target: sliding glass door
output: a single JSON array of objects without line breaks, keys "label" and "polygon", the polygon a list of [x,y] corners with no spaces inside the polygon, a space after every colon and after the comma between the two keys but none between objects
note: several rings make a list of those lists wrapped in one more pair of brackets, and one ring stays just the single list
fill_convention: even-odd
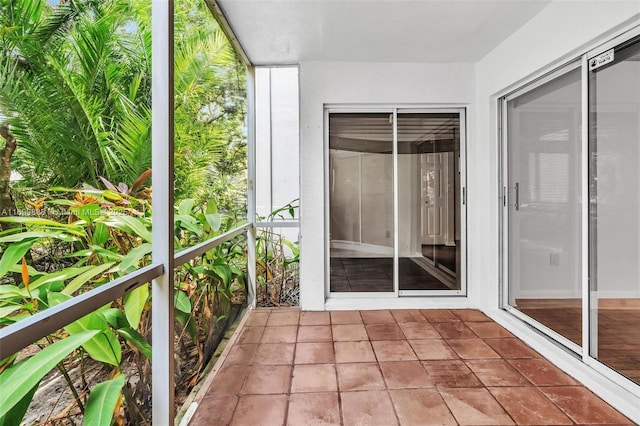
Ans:
[{"label": "sliding glass door", "polygon": [[584,55],[579,59],[501,98],[503,182],[503,252],[504,308],[573,351],[582,355],[584,361],[604,374],[619,374],[619,383],[639,393],[640,375],[640,34],[636,29],[634,37],[628,36]]},{"label": "sliding glass door", "polygon": [[590,355],[634,381],[640,384],[640,41],[623,44],[609,51],[614,60],[589,72],[589,158],[590,164],[589,182],[590,279]]},{"label": "sliding glass door", "polygon": [[461,192],[459,184],[460,170],[460,118],[458,113],[399,113],[398,118],[398,151],[399,263],[399,288],[402,295],[419,294],[424,290],[461,290],[461,274],[456,273],[460,268],[462,252],[461,229]]},{"label": "sliding glass door", "polygon": [[508,282],[509,306],[517,309],[569,342],[581,345],[582,324],[581,255],[581,166],[581,89],[580,68],[572,65],[564,73],[521,94],[506,99],[507,129],[507,184],[504,189],[508,199]]},{"label": "sliding glass door", "polygon": [[328,111],[328,177],[327,181],[329,236],[328,240],[329,292],[337,295],[369,293],[408,296],[443,294],[464,294],[463,284],[464,268],[463,256],[464,230],[462,158],[464,116],[461,110],[409,110],[392,108],[387,112],[342,112],[338,109]]},{"label": "sliding glass door", "polygon": [[329,144],[330,252],[330,283],[332,292],[394,292],[393,267],[394,250],[393,181],[393,128],[389,113],[358,113],[342,114],[338,113],[329,115]]}]

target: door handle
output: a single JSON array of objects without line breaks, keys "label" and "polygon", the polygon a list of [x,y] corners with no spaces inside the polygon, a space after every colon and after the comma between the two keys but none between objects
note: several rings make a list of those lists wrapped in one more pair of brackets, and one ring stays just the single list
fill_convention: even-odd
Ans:
[{"label": "door handle", "polygon": [[[519,182],[516,182],[514,186],[515,192],[515,200],[514,204],[509,204],[509,206],[514,206],[517,212],[520,208],[520,191]],[[508,200],[510,197],[508,190],[511,187],[504,187],[503,200],[504,198],[504,206],[507,206]]]}]

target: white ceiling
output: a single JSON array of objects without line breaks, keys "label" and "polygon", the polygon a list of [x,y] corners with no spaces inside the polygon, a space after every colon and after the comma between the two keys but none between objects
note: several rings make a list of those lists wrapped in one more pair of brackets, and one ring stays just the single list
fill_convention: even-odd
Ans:
[{"label": "white ceiling", "polygon": [[252,63],[257,64],[293,64],[308,60],[327,61],[380,62],[476,62],[550,3],[546,0],[424,0],[420,1],[384,0],[217,0],[219,5]]}]

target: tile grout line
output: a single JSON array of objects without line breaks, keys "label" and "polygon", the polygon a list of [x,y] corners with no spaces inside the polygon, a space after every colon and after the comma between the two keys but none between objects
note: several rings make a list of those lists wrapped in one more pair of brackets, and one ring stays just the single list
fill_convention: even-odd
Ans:
[{"label": "tile grout line", "polygon": [[[230,425],[233,421],[237,411],[240,404],[240,399],[242,395],[240,393],[244,387],[249,377],[249,375],[255,364],[252,362],[255,360],[256,354],[254,354],[251,360],[251,364],[248,365],[249,370],[246,376],[243,381],[239,391],[236,395],[237,401],[232,413],[229,423]],[[257,311],[252,309],[240,325],[238,330],[244,329],[250,315],[252,315]],[[239,333],[236,339],[235,333],[228,347],[230,352],[232,345],[234,348],[238,339],[239,341]],[[271,312],[269,310],[263,329],[265,328],[269,318],[271,316]],[[223,365],[226,360],[227,355],[224,356]],[[260,340],[261,342],[262,334]],[[264,329],[263,332],[264,335]],[[260,345],[260,343],[257,344]]]},{"label": "tile grout line", "polygon": [[[207,396],[215,378],[223,367],[229,353],[234,346],[243,330],[246,323],[255,310],[247,310],[244,316],[241,320],[226,346],[211,370],[191,404],[196,407],[187,423],[190,425],[191,421],[203,399]],[[238,404],[237,402],[234,408],[234,414]]]},{"label": "tile grout line", "polygon": [[[476,374],[474,370],[467,364],[467,360],[461,357],[449,343],[450,338],[441,335],[445,344],[453,350],[456,355],[458,360],[469,370],[469,372],[477,381],[482,387],[476,389],[484,389],[489,395],[503,410],[506,415],[512,420],[514,424],[518,424],[508,411],[494,396]],[[442,391],[440,387],[435,387],[441,399],[444,401],[445,405],[456,422],[460,424],[452,409],[446,399],[442,395]],[[470,328],[462,318],[454,312],[453,314],[466,328],[470,329],[473,334],[484,342],[484,341],[474,330]],[[438,329],[434,327],[439,334],[440,332]],[[502,360],[502,355],[498,354]],[[442,387],[442,389],[449,389],[451,388],[446,388]]]},{"label": "tile grout line", "polygon": [[344,418],[342,406],[342,393],[340,388],[340,384],[338,372],[338,365],[336,357],[335,342],[333,332],[333,320],[329,311],[329,330],[331,337],[331,349],[333,356],[333,363],[336,379],[336,389],[338,409],[338,414],[339,420],[341,425],[344,425]]},{"label": "tile grout line", "polygon": [[296,364],[295,362],[297,350],[298,341],[298,337],[300,332],[300,323],[302,314],[301,310],[298,314],[298,318],[296,326],[296,338],[294,344],[292,357],[291,362],[291,370],[287,398],[286,397],[285,411],[283,421],[283,426],[286,426],[288,421],[289,411],[291,403],[292,388],[295,368]]},{"label": "tile grout line", "polygon": [[[434,390],[437,394],[440,399],[443,403],[451,417],[458,425],[460,424],[451,409],[442,395],[440,390],[437,385],[434,385]],[[427,322],[435,331],[439,335],[443,342],[447,347],[451,349],[456,356],[456,360],[460,359],[459,355],[451,347],[445,338],[440,333],[426,317]],[[424,364],[424,360],[421,360],[413,347],[409,343],[417,357],[424,371],[429,375],[429,373],[426,369]],[[405,337],[407,337],[406,335],[405,333]],[[403,332],[404,334],[404,329]]]}]

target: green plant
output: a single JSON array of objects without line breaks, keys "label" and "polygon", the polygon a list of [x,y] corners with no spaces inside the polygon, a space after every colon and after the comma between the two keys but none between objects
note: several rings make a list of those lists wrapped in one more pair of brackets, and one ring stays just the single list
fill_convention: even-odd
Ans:
[{"label": "green plant", "polygon": [[[258,302],[259,306],[270,306],[297,305],[299,288],[298,283],[298,270],[300,250],[297,244],[289,240],[271,228],[265,228],[258,231],[256,243],[256,264],[257,268],[256,275],[259,287]],[[299,208],[297,199],[271,212],[265,217],[258,217],[258,220],[273,223],[280,219],[295,219],[296,210]]]},{"label": "green plant", "polygon": [[0,109],[17,140],[15,164],[28,185],[61,185],[72,187],[83,181],[98,186],[98,176],[107,176],[110,180],[130,182],[150,166],[150,83],[151,67],[150,7],[148,2],[115,0],[99,1],[92,0],[59,2],[55,7],[45,0],[17,0],[1,3],[0,23],[2,34],[0,41]]},{"label": "green plant", "polygon": [[[176,317],[182,326],[179,335],[187,332],[200,355],[201,364],[206,363],[213,353],[216,345],[216,324],[226,319],[232,304],[240,304],[244,302],[246,294],[246,245],[243,238],[238,240],[225,242],[201,256],[186,263],[175,273],[176,295]],[[213,199],[202,205],[196,205],[194,199],[186,199],[177,205],[174,217],[175,227],[175,248],[179,250],[210,239],[243,224],[232,217],[225,217],[218,212],[216,204]]]},{"label": "green plant", "polygon": [[193,197],[198,205],[214,197],[219,210],[229,213],[245,214],[246,198],[246,137],[245,133],[246,99],[245,69],[220,27],[210,16],[210,11],[204,1],[178,0],[176,4],[175,31],[175,107],[174,111],[175,129],[175,189],[177,201]]},{"label": "green plant", "polygon": [[[151,248],[151,218],[147,200],[133,197],[110,189],[102,190],[87,187],[81,190],[67,192],[59,191],[73,196],[48,200],[42,216],[0,218],[2,222],[21,225],[0,234],[0,243],[7,244],[0,261],[0,277],[9,272],[19,273],[20,281],[0,286],[0,325],[12,323],[39,311],[66,301],[77,295],[133,270],[147,261]],[[120,301],[111,306],[105,306],[66,326],[63,331],[47,337],[40,345],[46,350],[68,340],[92,332],[92,336],[81,343],[82,351],[76,356],[83,357],[82,353],[109,369],[112,380],[105,386],[95,385],[86,402],[70,378],[64,363],[57,361],[52,365],[57,365],[73,394],[77,405],[88,417],[104,423],[114,415],[113,395],[125,386],[122,368],[123,347],[134,351],[134,362],[139,370],[144,369],[142,358],[151,358],[151,348],[144,336],[147,332],[148,318],[144,319],[150,288],[145,284],[130,292]],[[15,374],[30,374],[30,364],[22,362],[15,364],[15,355],[0,363],[5,371],[0,374],[0,381]],[[41,260],[52,250],[62,253],[61,262],[51,272],[43,270]],[[6,408],[13,413],[7,421],[19,421],[24,411],[18,418],[23,402],[14,400],[15,405]],[[134,397],[125,392],[124,396],[128,406],[135,406]],[[32,265],[27,264],[26,254],[40,253],[40,257],[30,256]],[[32,398],[34,393],[28,393],[23,398]],[[63,354],[64,359],[75,347]],[[55,217],[67,218],[66,222]]]},{"label": "green plant", "polygon": [[52,344],[38,353],[15,364],[3,371],[0,375],[0,386],[5,393],[5,397],[0,401],[0,423],[7,425],[19,424],[27,409],[30,401],[41,380],[52,368],[80,346],[96,337],[99,332],[98,330],[90,330]]},{"label": "green plant", "polygon": [[[124,185],[117,186],[104,182],[109,189],[101,190],[89,187],[74,191],[57,188],[55,192],[64,196],[43,201],[40,207],[41,216],[0,218],[0,222],[19,225],[0,234],[0,243],[5,245],[0,262],[0,277],[13,273],[17,277],[15,282],[0,285],[0,325],[13,323],[44,309],[64,302],[75,296],[131,271],[148,262],[151,249],[151,208],[144,189],[137,196],[128,195]],[[86,356],[108,369],[110,380],[96,384],[87,400],[69,377],[67,364],[60,362],[56,363],[84,416],[106,422],[104,410],[118,411],[120,404],[113,406],[114,394],[121,395],[130,412],[148,386],[145,377],[152,350],[145,337],[149,330],[149,287],[145,284],[130,292],[121,300],[101,308],[70,324],[40,343],[45,348],[87,332],[95,332],[90,338],[82,342],[80,351],[70,349],[66,355],[81,360]],[[198,361],[179,376],[187,389],[194,385],[201,370],[215,350],[222,325],[227,318],[233,305],[244,303],[246,295],[246,243],[243,237],[221,244],[203,255],[188,262],[175,271],[175,314],[180,327],[177,331],[181,345],[185,345],[182,335],[189,336],[190,344],[180,354],[196,349]],[[221,215],[213,199],[198,206],[193,199],[186,199],[176,205],[174,217],[175,247],[180,250],[217,236],[242,224],[233,217]],[[125,350],[132,354],[129,359],[135,366],[141,379],[132,392],[125,382]],[[23,368],[14,356],[0,362],[0,370],[7,369],[0,376]],[[44,267],[42,260],[56,257],[60,261],[52,268]],[[19,413],[24,402],[20,399],[6,412]],[[33,392],[22,396],[28,399],[33,397]]]},{"label": "green plant", "polygon": [[[130,272],[149,261],[151,249],[150,189],[138,190],[148,176],[151,157],[150,128],[151,123],[150,100],[151,57],[149,1],[137,0],[82,0],[51,2],[44,0],[18,0],[0,3],[0,144],[4,141],[0,179],[0,216],[6,216],[0,223],[0,327],[13,323]],[[246,187],[245,86],[243,66],[203,1],[178,0],[176,7],[176,70],[175,149],[176,200],[188,199],[177,208],[176,248],[185,247],[229,230],[238,223],[232,216],[245,210],[244,191]],[[126,421],[144,424],[144,414],[137,409],[149,401],[148,370],[151,350],[146,340],[150,327],[150,288],[145,283],[121,299],[90,314],[36,344],[44,350],[93,329],[98,332],[56,364],[86,420],[100,424],[122,419],[121,406],[128,406]],[[176,271],[176,316],[182,323],[179,334],[191,335],[200,355],[200,366],[212,348],[214,326],[227,317],[231,302],[241,301],[245,286],[246,248],[242,242],[228,242]],[[94,386],[89,398],[84,369],[79,385],[71,380],[67,371],[70,362],[83,366],[87,360],[109,371],[109,378]],[[22,366],[15,356],[0,361],[0,373]],[[124,379],[132,363],[140,378],[134,385]],[[197,207],[214,193],[219,203],[207,203],[208,214]],[[18,171],[24,179],[20,182],[10,182],[11,171]],[[21,403],[16,403],[11,418],[20,420]],[[230,216],[218,214],[216,204]],[[24,396],[25,401],[32,397],[35,388]],[[107,190],[95,189],[103,183]],[[119,182],[134,182],[130,187]]]},{"label": "green plant", "polygon": [[[150,2],[142,0],[87,0],[61,1],[54,5],[45,0],[13,0],[0,3],[0,138],[5,143],[0,155],[3,166],[0,175],[0,211],[14,211],[10,190],[16,200],[33,198],[33,193],[54,185],[73,187],[82,182],[98,187],[101,175],[113,182],[131,182],[151,165],[151,53]],[[212,17],[204,1],[178,0],[175,9],[175,151],[176,199],[195,198],[200,202],[215,195],[219,206],[230,212],[243,212],[245,208],[246,135],[244,125],[246,110],[245,69],[219,26]],[[24,179],[20,182],[10,182],[10,170],[18,171]]]}]

